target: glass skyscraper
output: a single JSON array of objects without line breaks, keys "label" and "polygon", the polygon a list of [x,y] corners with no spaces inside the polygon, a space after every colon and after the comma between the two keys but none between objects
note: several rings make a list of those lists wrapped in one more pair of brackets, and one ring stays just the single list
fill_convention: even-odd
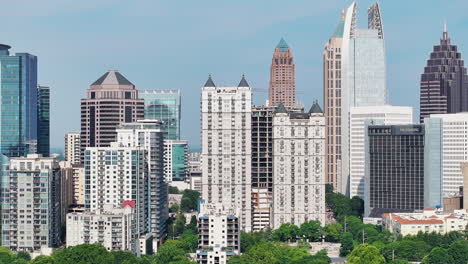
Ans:
[{"label": "glass skyscraper", "polygon": [[28,153],[35,152],[38,139],[38,110],[37,106],[38,102],[37,73],[37,57],[27,53],[17,53],[11,56],[9,50],[11,47],[0,43],[0,123],[0,153],[9,157],[15,157],[24,156]]},{"label": "glass skyscraper", "polygon": [[181,108],[181,95],[180,90],[145,90],[139,92],[139,98],[144,99],[145,109],[145,119],[156,119],[163,122],[162,126],[164,133],[164,139],[173,140],[180,140],[180,130]]},{"label": "glass skyscraper", "polygon": [[38,133],[37,148],[37,152],[45,157],[48,157],[50,153],[50,91],[49,87],[45,86],[38,86],[38,101],[37,105],[38,109]]}]

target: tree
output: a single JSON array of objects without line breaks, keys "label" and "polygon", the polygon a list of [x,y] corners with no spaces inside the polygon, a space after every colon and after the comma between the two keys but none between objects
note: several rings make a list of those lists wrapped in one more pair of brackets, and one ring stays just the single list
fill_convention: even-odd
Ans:
[{"label": "tree", "polygon": [[154,264],[167,264],[179,261],[183,261],[188,260],[187,255],[184,249],[179,241],[171,240],[167,240],[159,249],[156,256],[154,258]]},{"label": "tree", "polygon": [[183,194],[181,202],[181,210],[184,212],[189,212],[193,210],[196,210],[198,206],[198,201],[200,198],[200,193],[196,191],[187,189],[182,192],[182,194]]},{"label": "tree", "polygon": [[169,207],[169,212],[172,213],[178,213],[180,208],[181,207],[177,204],[172,204],[170,208]]},{"label": "tree", "polygon": [[56,261],[57,264],[67,264],[71,263],[82,264],[114,264],[114,258],[102,245],[98,244],[82,244],[75,246],[66,248],[56,251],[52,255]]},{"label": "tree", "polygon": [[44,256],[42,255],[35,258],[35,259],[29,262],[29,264],[55,264],[57,263],[53,257],[49,256]]},{"label": "tree", "polygon": [[174,236],[178,236],[182,234],[185,228],[186,220],[184,214],[179,214],[176,219],[175,225],[174,228]]},{"label": "tree", "polygon": [[190,221],[190,222],[186,227],[185,229],[187,230],[188,229],[192,230],[195,233],[199,232],[198,231],[198,226],[197,217],[194,215],[192,215]]},{"label": "tree", "polygon": [[110,252],[114,259],[114,264],[125,264],[126,262],[129,263],[137,263],[138,261],[138,260],[135,255],[129,252],[115,250]]},{"label": "tree", "polygon": [[285,242],[289,240],[295,240],[299,234],[299,228],[296,226],[289,223],[284,223],[286,224],[283,224],[276,230],[272,233],[272,238],[273,240]]},{"label": "tree", "polygon": [[322,232],[322,229],[319,221],[312,220],[312,221],[305,222],[300,226],[299,235],[307,239],[312,242],[313,241],[320,241],[321,236]]},{"label": "tree", "polygon": [[450,255],[452,256],[454,260],[453,264],[464,264],[468,263],[468,241],[466,240],[458,240],[450,245],[449,250]]},{"label": "tree", "polygon": [[23,259],[27,261],[30,261],[31,259],[31,257],[29,253],[25,251],[21,251],[17,253],[17,258]]},{"label": "tree", "polygon": [[420,264],[450,264],[454,263],[454,259],[453,258],[446,249],[438,247],[434,247],[431,251],[423,260]]},{"label": "tree", "polygon": [[267,230],[263,231],[253,232],[249,233],[241,231],[240,239],[241,241],[240,245],[241,247],[241,251],[242,253],[246,252],[252,247],[257,244],[271,240],[272,234],[271,235],[271,230]]},{"label": "tree", "polygon": [[0,263],[4,264],[11,263],[16,259],[16,257],[11,250],[4,247],[0,247]]},{"label": "tree", "polygon": [[198,246],[198,233],[193,231],[192,229],[186,229],[182,234],[178,240],[183,248],[184,248],[186,252],[192,252],[190,253],[196,252],[196,250]]},{"label": "tree", "polygon": [[353,215],[360,217],[362,217],[362,216],[364,212],[364,202],[360,197],[356,196],[354,196],[350,201],[350,203],[352,214]]},{"label": "tree", "polygon": [[393,260],[393,258],[397,259],[402,258],[400,259],[405,259],[409,261],[415,261],[413,262],[421,261],[423,257],[427,255],[432,248],[423,241],[401,240],[403,241],[397,241],[390,243],[383,247],[381,251],[385,258],[389,261]]},{"label": "tree", "polygon": [[343,230],[343,226],[338,222],[333,222],[335,223],[331,223],[325,226],[324,229],[325,240],[329,242],[337,242],[340,238],[340,236]]},{"label": "tree", "polygon": [[180,193],[177,187],[173,186],[169,186],[168,189],[168,193],[171,194],[178,194]]},{"label": "tree", "polygon": [[352,264],[382,264],[386,263],[385,258],[382,256],[377,248],[371,245],[363,244],[362,244],[358,246],[348,255],[347,259],[347,263]]},{"label": "tree", "polygon": [[387,263],[392,264],[410,264],[410,262],[405,259],[397,259],[393,260]]},{"label": "tree", "polygon": [[340,256],[344,257],[346,256],[353,250],[354,246],[352,234],[348,232],[344,232],[346,233],[342,233],[340,240],[341,245],[340,250]]}]

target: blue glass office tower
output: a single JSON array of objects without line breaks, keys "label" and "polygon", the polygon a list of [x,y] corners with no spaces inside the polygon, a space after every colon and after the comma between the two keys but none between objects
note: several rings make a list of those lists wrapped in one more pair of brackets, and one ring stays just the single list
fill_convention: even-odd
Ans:
[{"label": "blue glass office tower", "polygon": [[10,55],[9,50],[11,46],[0,44],[0,129],[0,153],[8,157],[15,157],[24,156],[28,153],[32,152],[36,152],[38,136],[38,112],[37,103],[38,99],[37,88],[37,57],[27,53],[17,53],[14,55]]},{"label": "blue glass office tower", "polygon": [[163,122],[162,127],[164,134],[164,139],[175,140],[180,140],[180,130],[181,108],[181,95],[180,90],[145,90],[139,92],[139,98],[144,99],[145,109],[145,119],[156,119]]}]

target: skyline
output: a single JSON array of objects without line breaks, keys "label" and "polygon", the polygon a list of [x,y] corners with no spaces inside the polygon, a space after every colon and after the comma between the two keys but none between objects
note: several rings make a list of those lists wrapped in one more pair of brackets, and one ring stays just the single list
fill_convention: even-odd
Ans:
[{"label": "skyline", "polygon": [[[304,103],[307,110],[316,98],[323,108],[322,83],[322,54],[324,46],[339,21],[342,9],[350,5],[351,1],[332,1],[315,5],[301,0],[290,6],[268,5],[265,0],[253,4],[246,1],[222,4],[212,1],[194,4],[189,2],[182,8],[178,8],[172,3],[144,1],[130,5],[124,2],[104,0],[96,3],[49,0],[40,4],[29,1],[26,9],[19,3],[7,3],[5,8],[11,11],[4,15],[8,19],[19,16],[14,25],[4,28],[0,43],[12,46],[11,52],[27,52],[38,56],[39,84],[51,87],[51,147],[63,148],[64,133],[79,130],[79,100],[85,97],[88,87],[105,72],[110,69],[117,69],[141,90],[152,89],[180,89],[182,93],[181,139],[188,139],[192,149],[200,146],[199,101],[201,89],[210,73],[216,85],[236,85],[244,73],[253,90],[255,105],[263,104],[267,96],[270,62],[276,44],[283,37],[294,52],[296,67],[296,81],[297,99]],[[386,48],[389,103],[398,106],[414,106],[414,116],[418,116],[419,102],[419,80],[430,51],[442,36],[443,22],[447,21],[449,35],[453,43],[459,47],[463,60],[467,54],[468,37],[462,29],[468,25],[463,13],[468,7],[467,1],[452,1],[450,5],[438,2],[426,6],[423,1],[413,1],[401,9],[403,3],[381,2],[383,20],[386,37]],[[358,17],[364,17],[367,8],[373,1],[358,1]],[[361,28],[367,21],[359,18],[358,24]],[[187,48],[187,41],[192,45]],[[420,12],[415,13],[416,6]]]}]

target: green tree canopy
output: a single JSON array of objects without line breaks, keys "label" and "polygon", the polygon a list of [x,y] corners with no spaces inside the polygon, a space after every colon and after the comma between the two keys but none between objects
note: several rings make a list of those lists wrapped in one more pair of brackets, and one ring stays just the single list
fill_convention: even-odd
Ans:
[{"label": "green tree canopy", "polygon": [[458,240],[451,244],[449,248],[449,252],[451,256],[452,256],[454,260],[453,264],[464,264],[468,263],[468,241],[466,240]]},{"label": "green tree canopy", "polygon": [[347,259],[347,263],[352,264],[382,264],[386,263],[385,258],[382,256],[377,248],[371,245],[363,244],[362,244],[358,246],[348,255]]},{"label": "green tree canopy", "polygon": [[299,232],[300,236],[309,240],[310,241],[320,241],[322,233],[322,228],[319,221],[311,220],[313,221],[304,222],[300,227]]},{"label": "green tree canopy", "polygon": [[71,264],[69,263],[78,264],[113,264],[114,260],[113,256],[100,244],[82,244],[75,246],[66,248],[56,251],[52,255],[56,261],[57,264]]},{"label": "green tree canopy", "polygon": [[339,241],[340,237],[341,234],[343,230],[343,226],[338,222],[333,222],[335,223],[331,223],[325,226],[323,230],[325,237],[326,241],[332,242],[336,242]]},{"label": "green tree canopy", "polygon": [[431,251],[423,260],[420,264],[450,264],[454,263],[454,261],[453,257],[449,254],[448,250],[443,248],[438,247],[434,247]]},{"label": "green tree canopy", "polygon": [[344,233],[343,232],[340,238],[341,247],[340,248],[340,256],[344,257],[346,256],[353,250],[354,246],[353,237],[351,233],[347,232]]}]

